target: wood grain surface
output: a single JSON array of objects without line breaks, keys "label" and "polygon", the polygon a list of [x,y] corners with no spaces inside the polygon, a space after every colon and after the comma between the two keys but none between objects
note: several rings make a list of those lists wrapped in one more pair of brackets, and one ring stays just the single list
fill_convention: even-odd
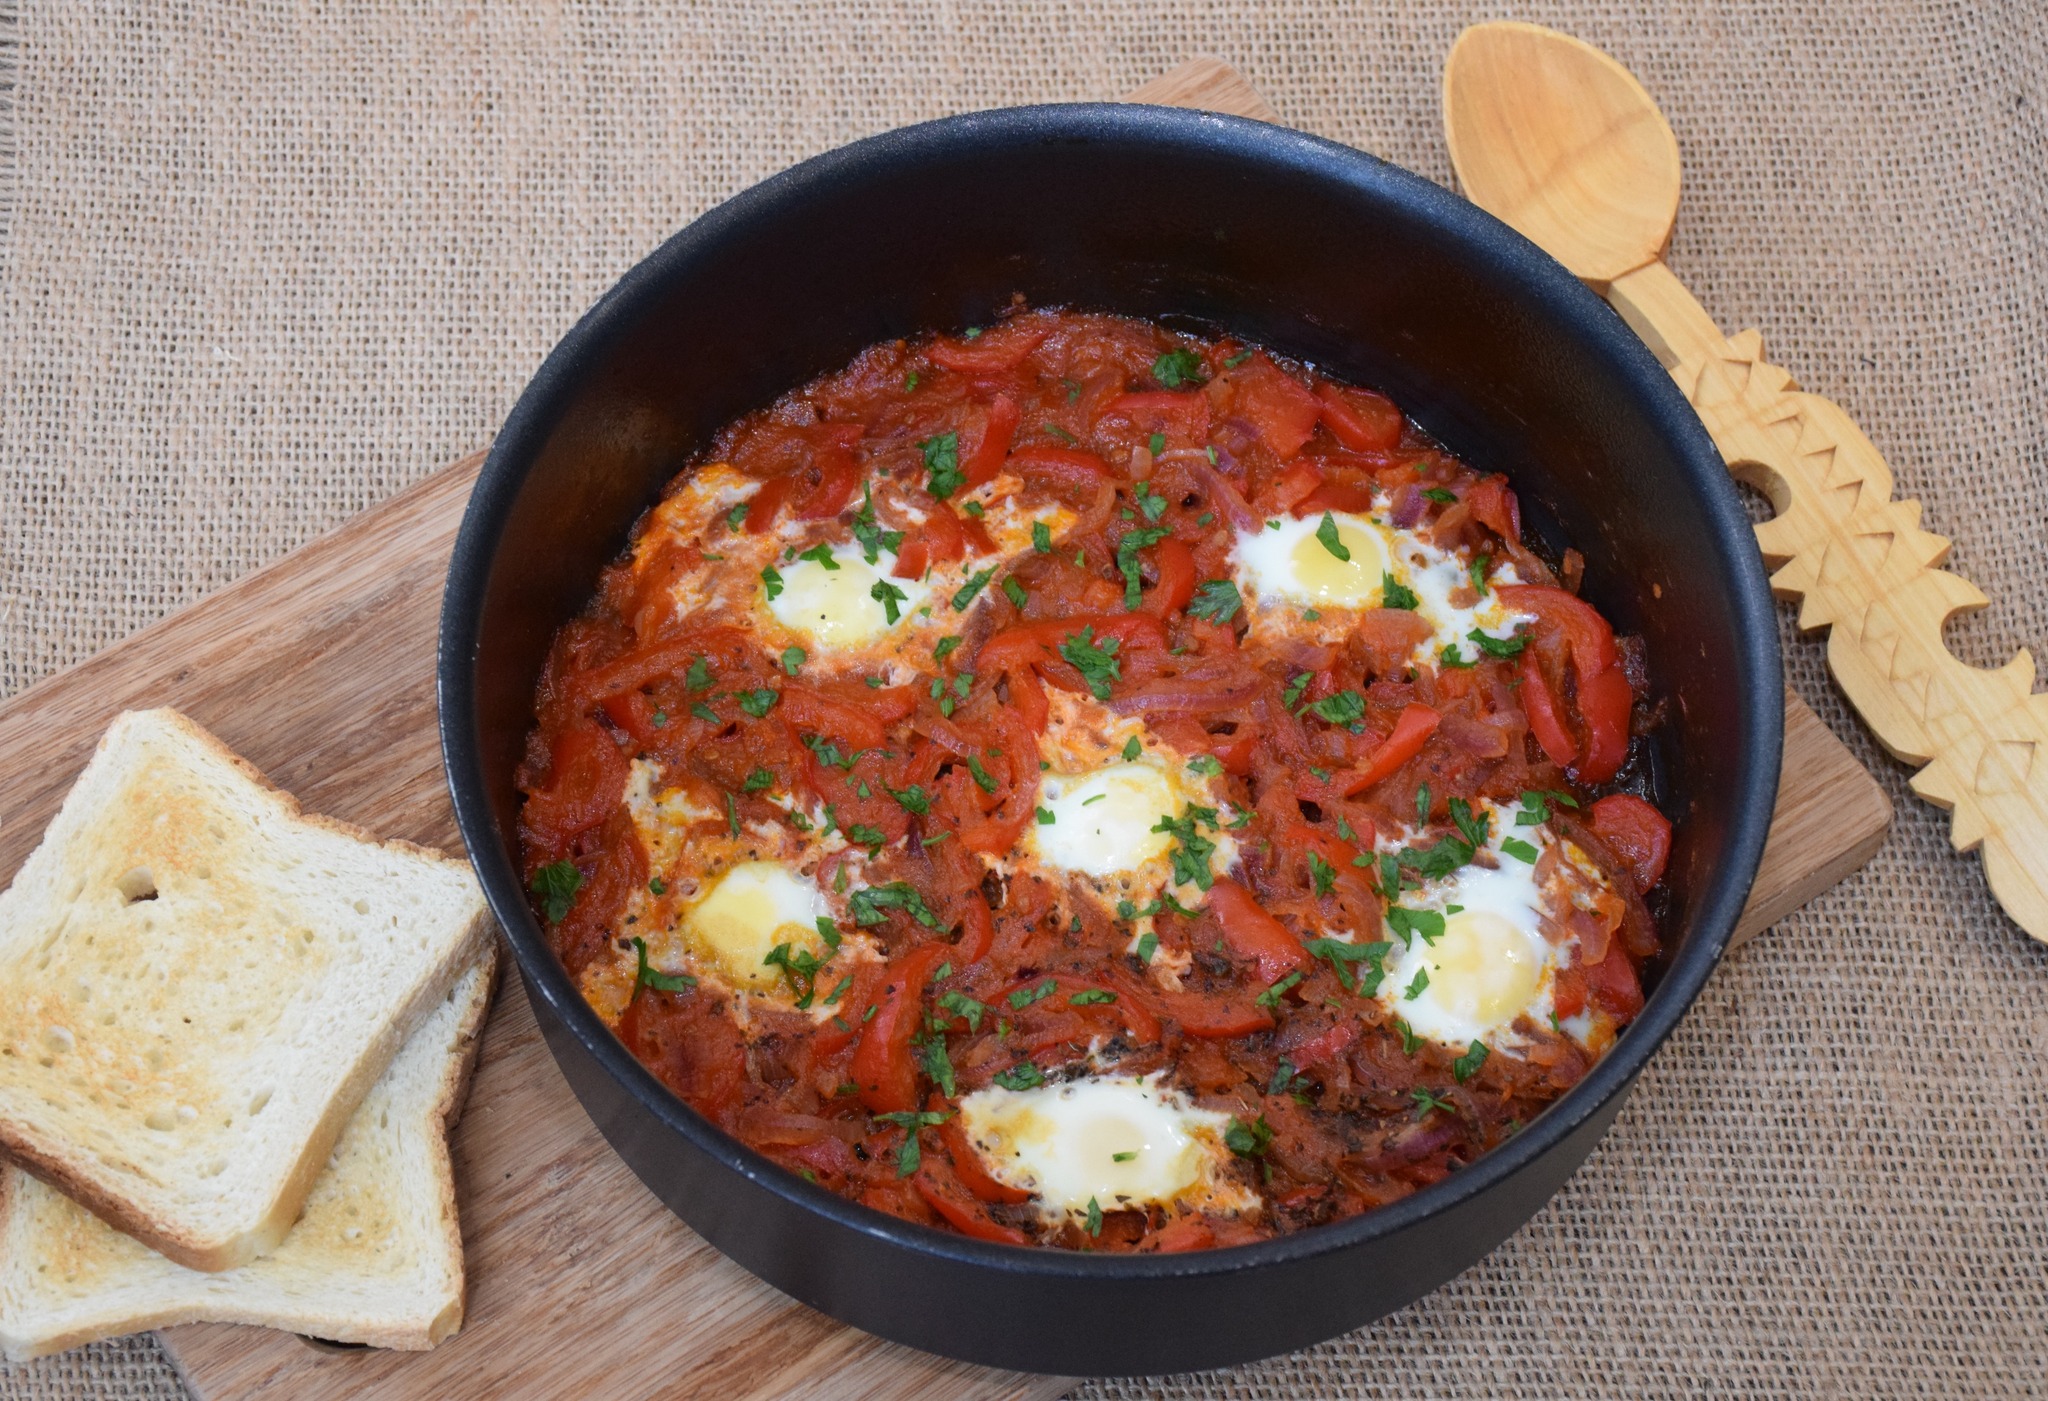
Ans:
[{"label": "wood grain surface", "polygon": [[[206,1325],[167,1330],[162,1340],[188,1386],[203,1401],[275,1396],[314,1401],[360,1397],[595,1396],[1052,1398],[1068,1387],[1063,1379],[988,1371],[898,1347],[839,1324],[778,1293],[720,1256],[660,1205],[605,1144],[576,1102],[540,1039],[518,979],[507,979],[487,1028],[469,1102],[453,1138],[470,1288],[464,1331],[426,1355],[326,1349],[268,1330]],[[440,590],[455,532],[482,454],[458,462],[301,550],[0,705],[0,880],[12,879],[111,717],[122,708],[172,704],[206,726],[309,806],[392,836],[459,850],[439,761],[432,674]],[[1788,695],[1785,774],[1764,866],[1742,919],[1741,936],[1755,933],[1863,863],[1881,840],[1890,813],[1884,795],[1804,705]],[[1270,111],[1230,68],[1209,59],[1132,94],[1270,119]]]},{"label": "wood grain surface", "polygon": [[1527,23],[1490,21],[1461,33],[1445,64],[1444,121],[1453,164],[1469,197],[1534,240],[1605,296],[1671,372],[1713,437],[1731,472],[1768,495],[1777,514],[1756,529],[1779,598],[1800,601],[1800,626],[1828,629],[1827,661],[1845,695],[1889,753],[1918,769],[1909,782],[1917,795],[1953,814],[1950,837],[1959,853],[1981,848],[1987,884],[2004,909],[2034,938],[2048,943],[2048,695],[2034,694],[2035,662],[2025,648],[1997,669],[1972,668],[1949,652],[1942,634],[1950,618],[1989,602],[1972,583],[1942,568],[1950,541],[1921,528],[1919,502],[1893,500],[1894,477],[1882,454],[1837,404],[1802,390],[1786,370],[1769,362],[1757,330],[1726,336],[1662,259],[1677,212],[1681,174],[1678,143],[1649,93],[1614,58],[1570,35]]}]

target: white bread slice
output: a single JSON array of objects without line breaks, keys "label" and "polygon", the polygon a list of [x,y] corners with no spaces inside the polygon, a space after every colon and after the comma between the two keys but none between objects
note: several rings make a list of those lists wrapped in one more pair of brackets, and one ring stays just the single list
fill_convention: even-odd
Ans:
[{"label": "white bread slice", "polygon": [[297,1217],[340,1132],[401,1045],[491,938],[486,905],[467,865],[311,815],[192,722],[167,709],[120,714],[0,904],[0,1154],[178,1263],[207,1271],[232,1269],[275,1247]]},{"label": "white bread slice", "polygon": [[452,1335],[462,1321],[464,1274],[447,1132],[460,1107],[491,992],[496,951],[488,949],[410,1039],[348,1123],[298,1222],[273,1253],[238,1269],[210,1274],[185,1269],[124,1236],[44,1184],[12,1168],[0,1167],[0,1353],[19,1362],[111,1336],[189,1322],[228,1322],[273,1327],[338,1341],[421,1351]]}]

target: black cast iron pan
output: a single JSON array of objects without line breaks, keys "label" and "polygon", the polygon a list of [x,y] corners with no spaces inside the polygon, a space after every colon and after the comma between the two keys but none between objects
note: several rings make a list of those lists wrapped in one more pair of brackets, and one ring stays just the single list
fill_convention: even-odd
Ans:
[{"label": "black cast iron pan", "polygon": [[[550,355],[516,405],[486,461],[455,548],[443,611],[438,680],[443,747],[455,809],[479,878],[510,940],[546,1039],[575,1092],[609,1141],[656,1194],[711,1243],[780,1289],[847,1322],[920,1348],[1001,1367],[1068,1374],[1156,1373],[1229,1365],[1325,1339],[1410,1302],[1473,1263],[1529,1219],[1585,1157],[1720,958],[1762,852],[1779,770],[1783,702],[1772,603],[1751,532],[1715,448],[1665,372],[1603,303],[1516,232],[1427,181],[1354,150],[1261,123],[1175,109],[1108,104],[1037,107],[968,115],[889,133],[813,159],[729,200],[672,238],[609,291]],[[585,604],[635,518],[718,428],[886,338],[987,322],[1017,292],[1034,305],[1122,312],[1233,332],[1387,393],[1468,463],[1510,473],[1536,533],[1587,556],[1585,592],[1621,629],[1646,636],[1655,691],[1670,702],[1656,763],[1665,806],[1677,817],[1666,947],[1644,1012],[1583,1082],[1506,1145],[1445,1181],[1377,1212],[1253,1246],[1172,1256],[1101,1256],[987,1244],[876,1213],[804,1182],[711,1127],[635,1061],[581,999],[531,914],[518,873],[514,777],[549,636]]]}]

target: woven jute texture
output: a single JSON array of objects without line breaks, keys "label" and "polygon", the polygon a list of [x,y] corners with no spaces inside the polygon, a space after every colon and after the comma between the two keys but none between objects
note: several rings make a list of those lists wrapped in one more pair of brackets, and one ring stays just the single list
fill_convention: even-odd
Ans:
[{"label": "woven jute texture", "polygon": [[[546,0],[171,3],[134,10],[88,0],[0,2],[0,694],[13,691],[269,560],[488,439],[528,373],[584,307],[658,240],[721,198],[791,162],[868,132],[969,107],[1113,96],[1201,52],[1237,63],[1288,121],[1449,180],[1436,98],[1441,57],[1464,22],[1504,15],[1557,24],[1604,46],[1637,72],[1669,113],[1688,165],[1674,265],[1726,327],[1761,326],[1773,358],[1858,418],[1993,606],[1954,630],[1962,654],[1984,664],[2048,642],[2048,435],[2041,408],[2048,363],[2048,10],[2037,0],[1604,0],[1518,5],[1141,0],[1105,5],[880,0],[596,6]],[[1830,688],[1817,647],[1786,621],[1792,681],[1889,787],[1900,814],[1891,841],[1870,868],[1732,958],[1649,1070],[1606,1144],[1546,1210],[1493,1256],[1411,1308],[1335,1343],[1235,1373],[1090,1386],[1084,1396],[2043,1395],[2048,1367],[2048,953],[2013,927]],[[145,1338],[0,1373],[0,1397],[174,1397],[179,1384]]]}]

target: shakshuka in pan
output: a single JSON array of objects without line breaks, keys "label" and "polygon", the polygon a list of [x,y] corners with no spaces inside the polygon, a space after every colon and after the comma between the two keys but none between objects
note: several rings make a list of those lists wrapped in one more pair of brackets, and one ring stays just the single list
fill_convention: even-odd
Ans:
[{"label": "shakshuka in pan", "polygon": [[1176,1251],[1244,1243],[1356,1214],[1415,1192],[1503,1141],[1580,1079],[1639,1010],[1670,826],[1653,804],[1640,736],[1655,724],[1642,650],[1575,593],[1584,562],[1530,549],[1508,479],[1458,462],[1384,398],[1227,336],[1206,339],[1126,317],[1019,308],[989,327],[886,343],[724,430],[643,518],[586,610],[554,638],[521,777],[524,872],[557,951],[589,1002],[652,1073],[719,1127],[810,1181],[885,1212],[991,1241],[1103,1251]]}]

